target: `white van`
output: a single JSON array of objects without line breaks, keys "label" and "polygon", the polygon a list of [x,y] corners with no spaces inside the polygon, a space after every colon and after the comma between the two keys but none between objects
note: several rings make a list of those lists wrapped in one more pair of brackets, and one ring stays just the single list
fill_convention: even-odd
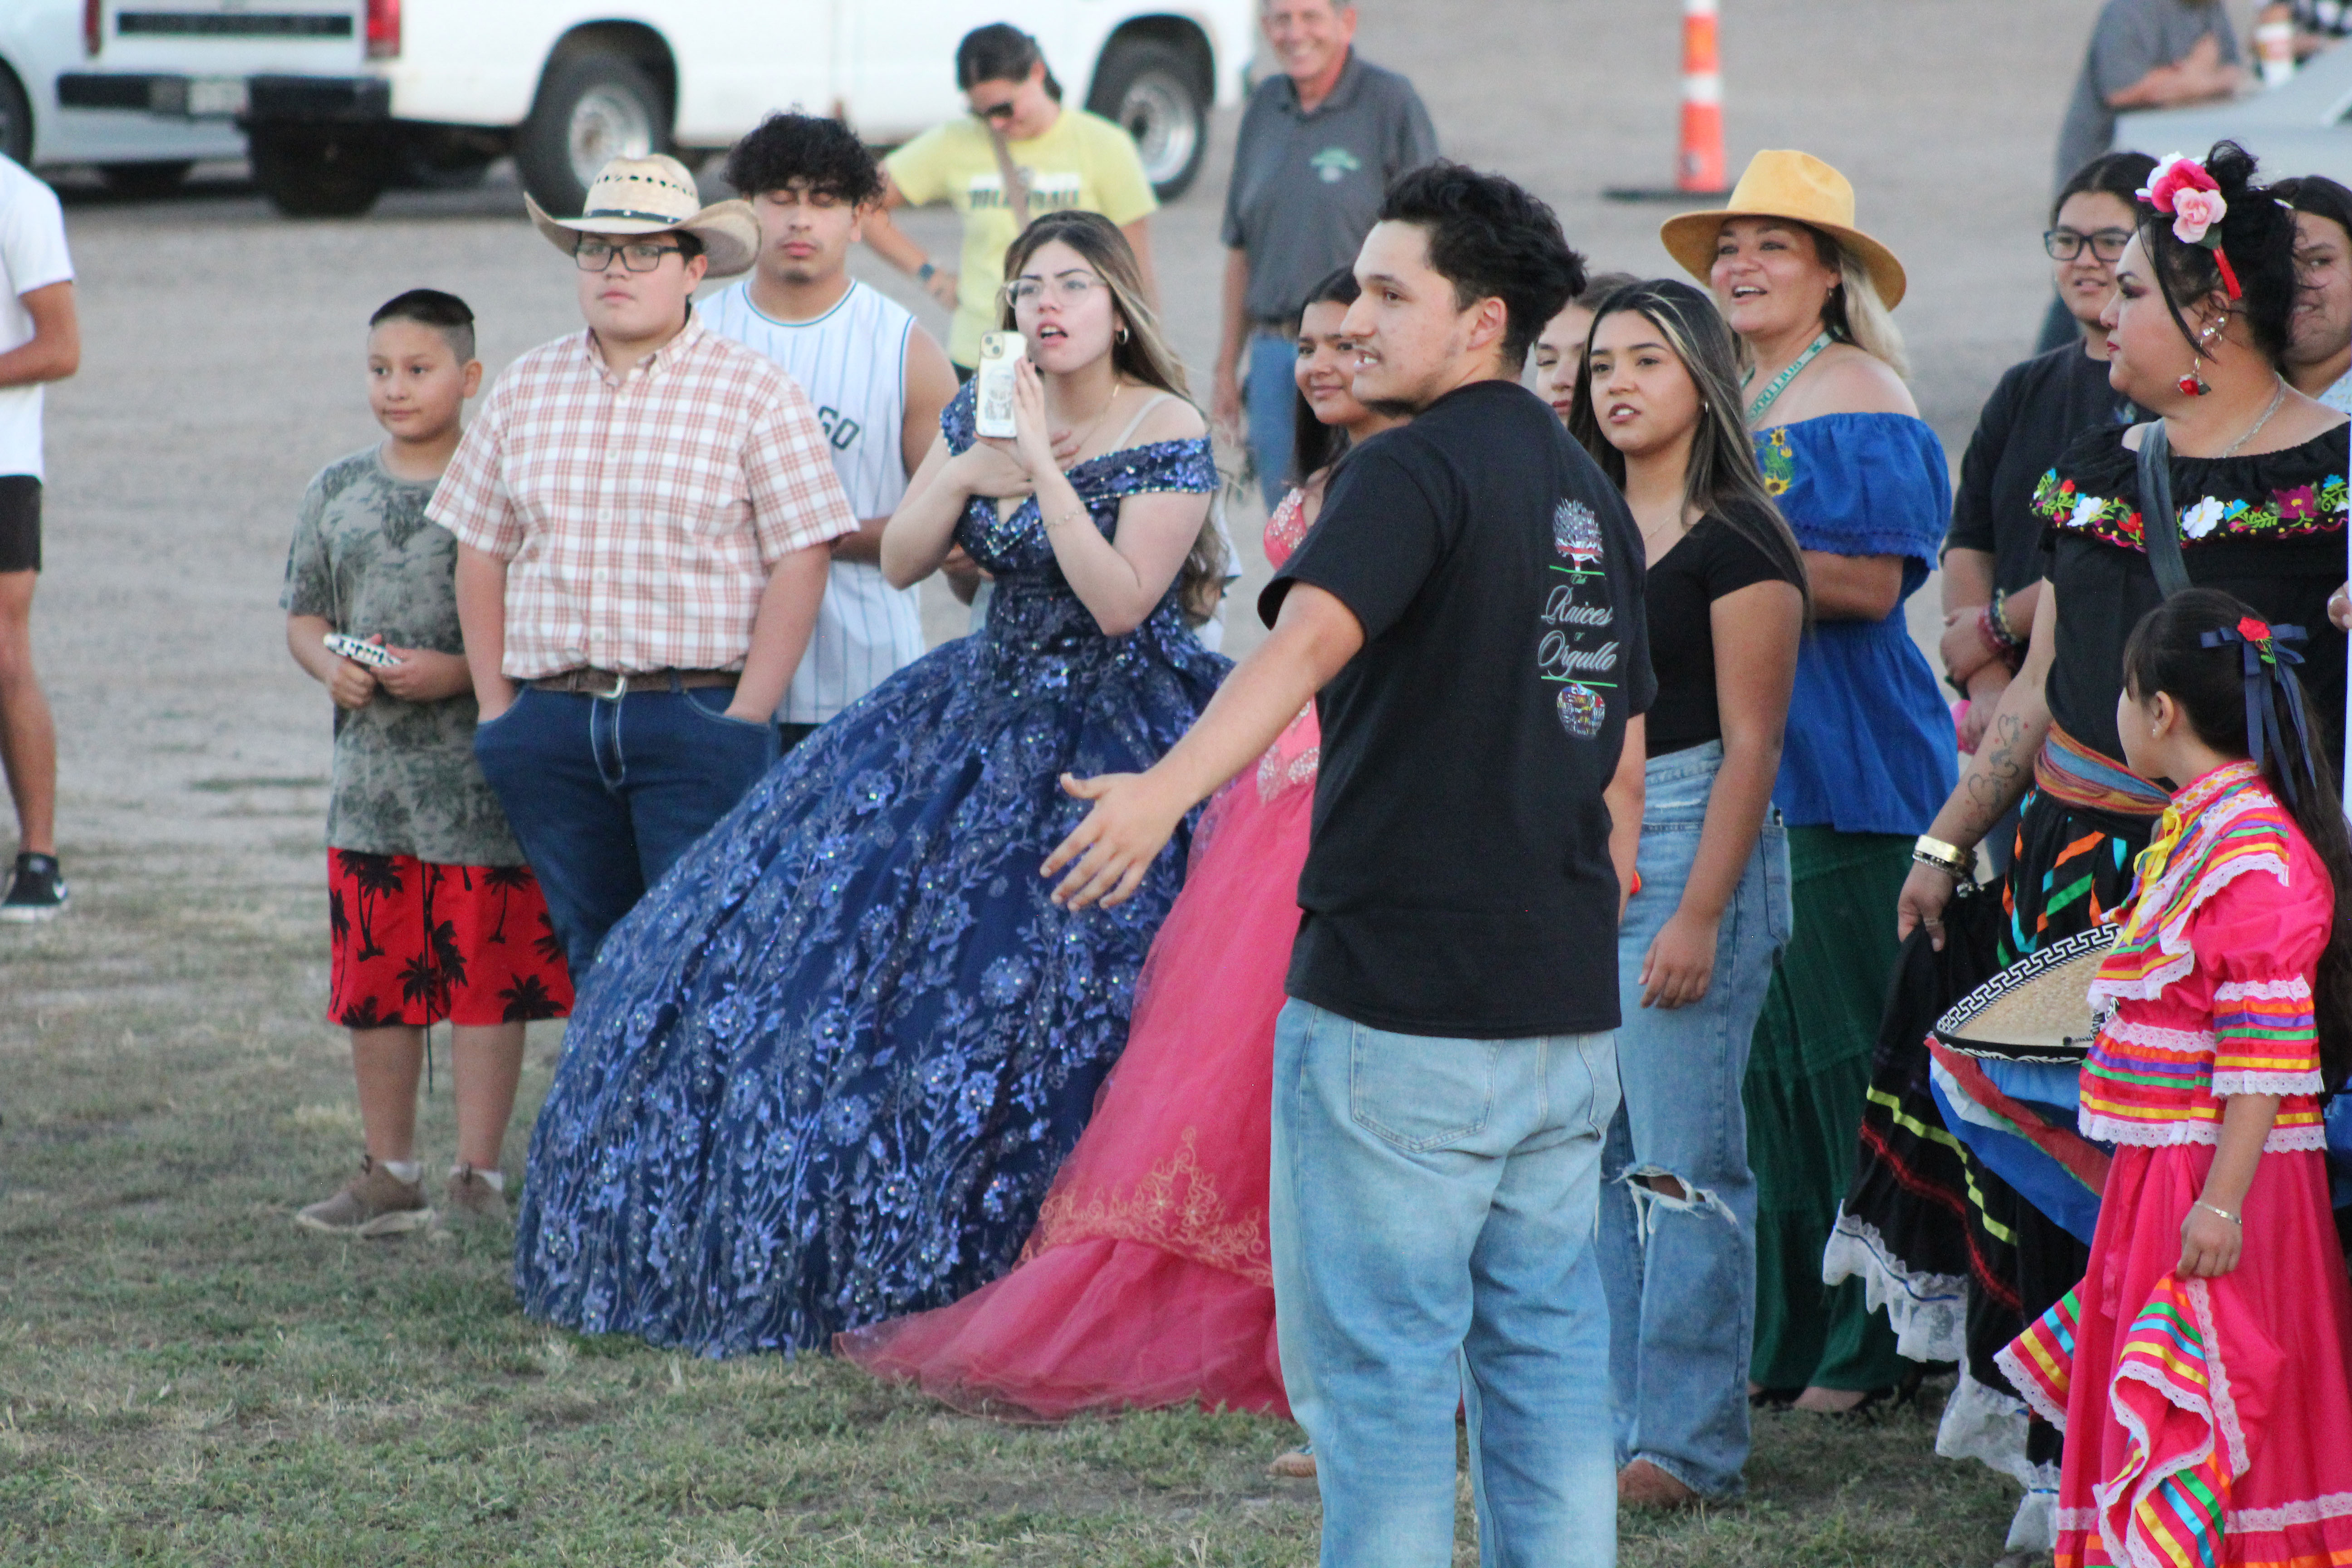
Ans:
[{"label": "white van", "polygon": [[1082,104],[1129,126],[1163,196],[1181,192],[1199,171],[1212,105],[1239,100],[1259,0],[635,0],[623,20],[578,0],[83,0],[101,45],[78,90],[100,75],[125,101],[157,81],[210,82],[228,69],[226,46],[268,33],[300,44],[301,63],[245,77],[243,113],[256,178],[282,211],[302,216],[363,212],[393,177],[416,172],[458,177],[510,151],[532,195],[557,214],[577,213],[588,181],[608,157],[660,149],[695,156],[727,146],[776,108],[839,113],[874,144],[894,144],[963,110],[951,61],[960,37],[977,25],[1007,20],[1037,36],[1051,66]]}]

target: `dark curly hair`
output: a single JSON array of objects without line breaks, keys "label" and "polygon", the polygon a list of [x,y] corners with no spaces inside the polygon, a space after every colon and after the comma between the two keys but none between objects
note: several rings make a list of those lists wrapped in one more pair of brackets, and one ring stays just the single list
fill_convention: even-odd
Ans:
[{"label": "dark curly hair", "polygon": [[[2216,183],[2228,207],[2217,231],[2242,295],[2233,306],[2243,318],[2255,345],[2276,367],[2282,363],[2291,339],[2291,317],[2297,299],[2298,280],[2294,258],[2295,233],[2293,210],[2256,180],[2256,158],[2233,141],[2216,142],[2202,163]],[[2196,346],[2197,340],[2183,313],[2183,307],[2227,289],[2214,251],[2202,245],[2184,243],[2172,233],[2173,220],[2145,201],[2138,202],[2139,233],[2168,310],[2185,340]]]},{"label": "dark curly hair", "polygon": [[1569,245],[1554,209],[1508,179],[1443,159],[1403,174],[1388,188],[1377,221],[1411,223],[1425,229],[1431,268],[1454,284],[1459,310],[1467,310],[1483,299],[1500,298],[1507,310],[1502,347],[1505,368],[1517,372],[1543,327],[1585,286],[1584,258]]},{"label": "dark curly hair", "polygon": [[728,156],[723,174],[731,187],[745,199],[803,181],[811,193],[828,195],[858,207],[880,199],[884,181],[878,161],[851,130],[839,120],[792,112],[772,114],[734,145]]}]

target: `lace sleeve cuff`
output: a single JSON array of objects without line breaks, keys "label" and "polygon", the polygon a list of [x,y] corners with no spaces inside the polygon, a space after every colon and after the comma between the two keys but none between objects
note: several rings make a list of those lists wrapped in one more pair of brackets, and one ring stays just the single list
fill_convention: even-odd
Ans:
[{"label": "lace sleeve cuff", "polygon": [[2316,1068],[2300,1071],[2216,1070],[2211,1078],[2210,1092],[2217,1100],[2237,1095],[2317,1095],[2323,1089],[2322,1075]]}]

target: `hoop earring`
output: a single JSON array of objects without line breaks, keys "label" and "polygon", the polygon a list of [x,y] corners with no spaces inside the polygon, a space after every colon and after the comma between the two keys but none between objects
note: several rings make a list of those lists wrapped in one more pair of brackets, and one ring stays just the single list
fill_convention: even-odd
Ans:
[{"label": "hoop earring", "polygon": [[1126,345],[1129,340],[1129,330],[1123,324],[1118,331],[1116,337],[1117,343],[1122,346]]}]

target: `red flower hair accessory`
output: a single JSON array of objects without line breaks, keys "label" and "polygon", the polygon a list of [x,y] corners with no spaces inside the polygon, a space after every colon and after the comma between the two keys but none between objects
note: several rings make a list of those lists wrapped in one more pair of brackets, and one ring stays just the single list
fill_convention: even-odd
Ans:
[{"label": "red flower hair accessory", "polygon": [[2272,629],[2266,623],[2253,616],[2241,618],[2236,628],[2240,637],[2248,642],[2259,644],[2270,641],[2273,636]]},{"label": "red flower hair accessory", "polygon": [[2218,226],[2230,210],[2214,177],[2199,162],[2175,153],[2157,164],[2147,185],[2136,193],[2159,214],[2172,217],[2174,237],[2185,244],[2202,246],[2215,252],[2231,298],[2242,297],[2237,279],[2221,250]]}]

